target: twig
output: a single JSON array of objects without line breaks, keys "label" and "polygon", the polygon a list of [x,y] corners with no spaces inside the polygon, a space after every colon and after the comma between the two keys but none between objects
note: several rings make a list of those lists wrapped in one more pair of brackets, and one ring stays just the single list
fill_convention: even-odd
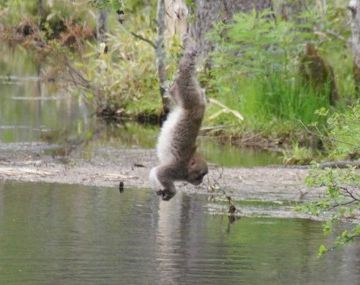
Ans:
[{"label": "twig", "polygon": [[211,184],[209,177],[208,180],[208,190],[212,192],[218,191],[219,192],[227,199],[229,205],[228,214],[229,216],[234,217],[234,215],[238,209],[236,208],[230,195],[227,194],[225,190],[221,187],[219,182],[218,181],[222,179],[224,170],[223,168],[220,168],[219,174],[218,178],[215,178]]},{"label": "twig", "polygon": [[[83,75],[70,64],[66,58],[65,62],[65,66],[68,68],[70,76],[71,76],[75,85],[79,85],[87,89],[91,89],[92,87],[89,81],[83,77]],[[78,78],[82,82],[78,82],[80,81],[76,79]],[[77,78],[75,78],[74,75],[75,74]]]},{"label": "twig", "polygon": [[352,167],[359,168],[360,166],[360,161],[358,160],[353,161],[349,160],[345,160],[343,161],[336,161],[326,162],[319,164],[319,168],[323,169],[326,168],[345,168]]},{"label": "twig", "polygon": [[344,191],[345,191],[346,194],[348,194],[348,196],[352,198],[354,201],[359,202],[360,200],[359,198],[355,197],[353,193],[346,187],[342,186],[339,187],[339,188]]},{"label": "twig", "polygon": [[134,36],[134,37],[143,41],[147,43],[153,47],[155,50],[156,48],[156,46],[154,42],[140,35],[130,31],[129,33]]},{"label": "twig", "polygon": [[[312,135],[316,135],[320,137],[320,138],[324,138],[325,137],[321,132],[317,126],[315,127],[317,131],[317,133],[314,132],[310,130],[309,129],[301,120],[298,120],[307,132]],[[355,149],[360,148],[354,144],[348,142],[333,138],[328,138],[332,141],[333,141],[345,144],[357,148]]]},{"label": "twig", "polygon": [[340,206],[344,206],[352,204],[358,201],[352,200],[347,202],[341,203],[337,203],[328,208],[328,210],[332,210]]}]

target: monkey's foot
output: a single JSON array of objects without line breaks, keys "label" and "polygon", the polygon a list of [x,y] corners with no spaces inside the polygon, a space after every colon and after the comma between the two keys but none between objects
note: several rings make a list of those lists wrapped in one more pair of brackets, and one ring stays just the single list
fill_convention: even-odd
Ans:
[{"label": "monkey's foot", "polygon": [[155,193],[158,194],[156,195],[161,196],[161,197],[163,201],[168,201],[173,197],[175,196],[176,192],[174,192],[166,190],[160,190]]}]

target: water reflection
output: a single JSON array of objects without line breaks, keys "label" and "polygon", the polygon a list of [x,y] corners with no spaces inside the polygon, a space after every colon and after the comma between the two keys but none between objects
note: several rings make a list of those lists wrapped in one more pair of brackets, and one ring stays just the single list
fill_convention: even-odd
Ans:
[{"label": "water reflection", "polygon": [[69,96],[66,96],[59,91],[55,92],[48,89],[46,85],[39,88],[40,82],[24,82],[20,85],[8,85],[0,84],[0,98],[1,102],[0,109],[0,120],[2,128],[0,130],[0,141],[8,143],[13,142],[28,142],[39,141],[42,133],[52,130],[70,130],[75,131],[83,126],[86,116],[80,107],[80,103]]},{"label": "water reflection", "polygon": [[317,247],[325,240],[319,223],[303,220],[256,218],[243,218],[230,225],[227,216],[211,215],[206,211],[206,198],[199,196],[189,196],[179,193],[171,202],[161,202],[151,191],[128,189],[120,194],[118,189],[42,184],[25,184],[0,182],[0,284],[224,284],[357,284],[360,274],[359,244],[335,251],[320,260],[316,258]]},{"label": "water reflection", "polygon": [[201,149],[204,154],[206,159],[212,162],[228,167],[235,167],[240,166],[245,167],[262,166],[280,164],[282,163],[282,156],[278,153],[266,151],[262,151],[249,148],[240,148],[230,144],[219,144],[215,138],[207,137],[203,137],[199,140]]}]

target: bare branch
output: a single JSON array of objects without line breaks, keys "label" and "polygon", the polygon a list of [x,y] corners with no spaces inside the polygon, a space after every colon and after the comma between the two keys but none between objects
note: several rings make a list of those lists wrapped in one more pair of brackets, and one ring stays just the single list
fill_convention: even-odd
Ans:
[{"label": "bare branch", "polygon": [[330,207],[329,206],[328,210],[332,210],[338,207],[343,206],[349,205],[354,203],[358,201],[355,200],[350,200],[352,201],[349,201],[341,203],[336,203]]},{"label": "bare branch", "polygon": [[156,46],[154,42],[140,35],[133,32],[130,32],[130,34],[136,38],[141,40],[147,43],[153,47],[155,50],[156,48]]},{"label": "bare branch", "polygon": [[339,188],[344,191],[347,195],[355,201],[359,202],[360,200],[359,198],[355,197],[354,193],[350,191],[347,187],[341,186]]}]

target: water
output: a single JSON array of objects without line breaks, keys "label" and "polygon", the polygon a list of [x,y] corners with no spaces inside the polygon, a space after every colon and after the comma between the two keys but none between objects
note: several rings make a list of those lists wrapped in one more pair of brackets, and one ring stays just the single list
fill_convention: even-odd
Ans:
[{"label": "water", "polygon": [[55,85],[42,83],[38,80],[42,67],[35,64],[23,49],[8,50],[3,45],[0,49],[3,56],[0,60],[0,64],[3,68],[0,71],[0,142],[6,143],[21,142],[33,142],[41,140],[42,137],[52,131],[58,133],[81,133],[84,128],[84,124],[87,114],[81,101],[73,98],[66,92],[57,89]]},{"label": "water", "polygon": [[[159,131],[159,127],[151,126],[143,126],[130,122],[114,125],[108,125],[94,117],[93,113],[80,98],[72,96],[65,90],[60,90],[52,84],[45,84],[38,81],[38,76],[45,67],[37,65],[24,49],[9,50],[3,45],[0,50],[4,56],[0,59],[0,105],[0,143],[34,143],[43,142],[53,145],[54,156],[60,153],[70,154],[66,150],[70,149],[83,157],[90,158],[95,153],[108,152],[114,149],[134,147],[147,148],[154,148]],[[199,148],[209,162],[231,167],[240,166],[256,166],[274,164],[278,164],[282,161],[279,155],[267,152],[261,152],[248,149],[242,149],[229,145],[220,145],[215,140],[208,138],[201,138]]]},{"label": "water", "polygon": [[227,216],[208,214],[206,197],[194,195],[190,196],[180,193],[170,202],[161,202],[151,191],[145,190],[126,189],[121,195],[117,189],[62,185],[0,182],[0,284],[35,284],[168,284],[357,284],[360,277],[360,244],[356,244],[334,251],[320,259],[316,257],[318,246],[326,241],[319,223],[301,219],[243,218],[230,225]]}]

